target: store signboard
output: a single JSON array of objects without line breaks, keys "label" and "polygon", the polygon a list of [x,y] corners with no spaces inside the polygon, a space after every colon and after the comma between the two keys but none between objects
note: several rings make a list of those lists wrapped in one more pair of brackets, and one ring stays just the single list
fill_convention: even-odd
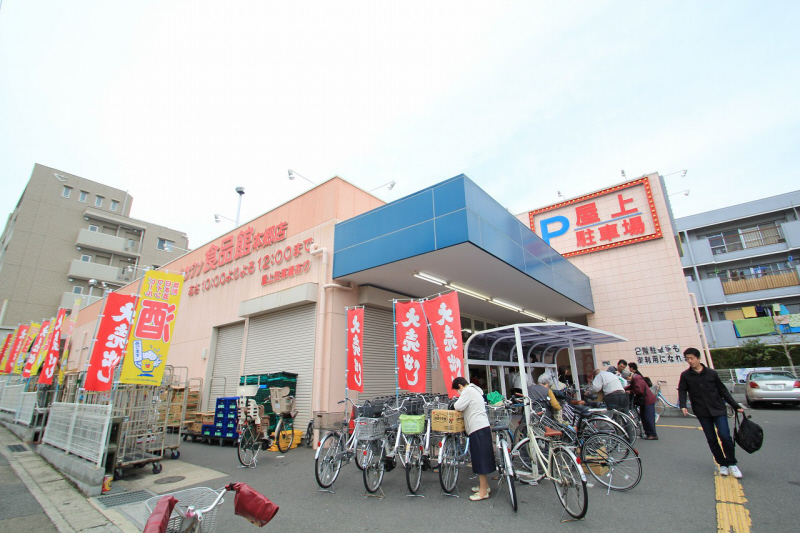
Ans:
[{"label": "store signboard", "polygon": [[111,390],[114,374],[117,366],[125,352],[130,332],[136,296],[132,294],[127,295],[116,293],[109,293],[107,298],[102,317],[98,328],[85,378],[84,387],[87,391],[96,391],[100,392]]},{"label": "store signboard", "polygon": [[38,383],[41,384],[51,385],[55,374],[56,367],[60,354],[60,345],[63,323],[66,313],[66,309],[60,308],[54,321],[52,327],[52,331],[47,349],[47,354],[43,363],[42,370]]},{"label": "store signboard", "polygon": [[363,338],[364,316],[364,307],[346,309],[347,339],[347,388],[359,392],[363,392]]},{"label": "store signboard", "polygon": [[601,251],[654,239],[661,238],[662,234],[648,177],[644,177],[584,196],[529,212],[530,228],[555,250],[565,257]]},{"label": "store signboard", "polygon": [[399,369],[398,378],[399,388],[410,392],[425,393],[426,385],[427,359],[427,329],[421,304],[415,301],[403,302],[394,301],[396,351],[397,361]]},{"label": "store signboard", "polygon": [[451,398],[456,396],[456,391],[452,390],[452,381],[457,377],[464,377],[463,364],[463,349],[461,333],[460,311],[457,292],[454,291],[423,302],[424,311],[439,358],[446,387]]}]

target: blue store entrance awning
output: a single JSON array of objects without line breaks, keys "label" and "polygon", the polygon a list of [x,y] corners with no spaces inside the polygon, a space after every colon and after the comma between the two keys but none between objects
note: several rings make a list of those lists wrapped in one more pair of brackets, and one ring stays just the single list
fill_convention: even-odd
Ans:
[{"label": "blue store entrance awning", "polygon": [[[594,311],[588,277],[546,244],[526,226],[464,175],[456,177],[338,224],[335,229],[333,276],[337,281],[374,286],[412,297],[422,297],[455,288],[467,296],[459,298],[462,312],[476,316],[492,317],[498,321],[510,323],[523,321],[522,309],[533,315],[559,319],[581,316]],[[436,280],[449,285],[437,287]],[[502,305],[507,303],[517,311]]]}]

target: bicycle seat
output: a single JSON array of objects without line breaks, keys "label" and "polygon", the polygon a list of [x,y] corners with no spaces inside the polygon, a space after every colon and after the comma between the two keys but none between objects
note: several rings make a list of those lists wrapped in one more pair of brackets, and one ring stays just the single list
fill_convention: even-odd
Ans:
[{"label": "bicycle seat", "polygon": [[558,431],[548,427],[546,427],[544,433],[544,437],[547,438],[553,438],[560,437],[564,434],[560,431]]},{"label": "bicycle seat", "polygon": [[570,407],[575,411],[581,416],[583,417],[587,417],[591,414],[592,410],[588,407],[581,405],[574,405]]}]

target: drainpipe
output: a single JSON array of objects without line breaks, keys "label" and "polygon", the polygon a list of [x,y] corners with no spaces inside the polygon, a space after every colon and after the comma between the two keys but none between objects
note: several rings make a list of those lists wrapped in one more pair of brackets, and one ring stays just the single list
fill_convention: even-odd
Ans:
[{"label": "drainpipe", "polygon": [[318,247],[314,248],[310,253],[313,257],[322,254],[321,275],[321,284],[319,288],[318,303],[318,314],[314,355],[314,379],[320,376],[318,390],[314,391],[314,411],[321,411],[323,398],[329,397],[330,383],[330,340],[326,333],[326,293],[328,289],[336,289],[351,290],[353,288],[335,283],[327,283],[328,257],[328,250],[324,247]]},{"label": "drainpipe", "polygon": [[709,321],[709,327],[712,339],[716,346],[717,342],[716,337],[713,329],[710,324],[713,319],[708,308],[707,301],[703,289],[702,284],[693,254],[692,246],[689,240],[688,230],[684,230],[684,234],[690,258],[700,294],[700,296],[704,303],[704,308]]}]

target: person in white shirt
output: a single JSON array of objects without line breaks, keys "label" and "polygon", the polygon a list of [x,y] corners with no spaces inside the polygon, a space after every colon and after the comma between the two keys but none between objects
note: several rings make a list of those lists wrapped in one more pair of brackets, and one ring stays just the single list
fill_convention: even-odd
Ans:
[{"label": "person in white shirt", "polygon": [[[510,380],[511,390],[512,394],[522,394],[522,389],[521,385],[522,381],[521,376],[518,371],[514,370],[510,375]],[[535,384],[535,383],[531,375],[526,371],[526,383],[528,388]]]},{"label": "person in white shirt", "polygon": [[479,476],[479,486],[472,488],[473,493],[469,499],[473,501],[488,499],[490,492],[487,475],[496,470],[491,431],[482,390],[474,384],[469,384],[462,376],[453,380],[452,389],[459,392],[459,397],[454,405],[454,409],[463,412],[464,417],[465,431],[469,437],[469,443],[473,472]]},{"label": "person in white shirt", "polygon": [[629,407],[629,399],[619,378],[614,374],[609,371],[603,371],[600,369],[594,369],[594,378],[589,388],[589,392],[597,392],[602,391],[604,394],[604,398],[607,408],[623,411],[627,411]]}]

